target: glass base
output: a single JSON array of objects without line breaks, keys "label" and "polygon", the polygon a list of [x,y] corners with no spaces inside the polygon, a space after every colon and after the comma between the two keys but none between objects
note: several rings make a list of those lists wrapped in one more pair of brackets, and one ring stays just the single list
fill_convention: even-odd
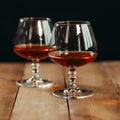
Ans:
[{"label": "glass base", "polygon": [[52,94],[57,97],[67,99],[80,99],[90,97],[94,95],[93,91],[91,90],[78,88],[74,89],[69,89],[71,88],[67,89],[62,89],[53,91]]},{"label": "glass base", "polygon": [[26,79],[28,80],[22,80],[16,81],[16,83],[18,86],[30,88],[44,88],[49,87],[55,84],[51,81],[45,80],[46,79],[41,80],[31,81],[31,79]]}]

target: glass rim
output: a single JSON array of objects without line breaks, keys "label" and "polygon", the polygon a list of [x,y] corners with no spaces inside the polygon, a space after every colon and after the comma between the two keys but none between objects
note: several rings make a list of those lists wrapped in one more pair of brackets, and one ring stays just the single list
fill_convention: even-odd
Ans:
[{"label": "glass rim", "polygon": [[20,18],[20,21],[23,20],[21,21],[26,20],[32,21],[37,20],[46,20],[51,21],[51,18],[47,17],[24,17]]},{"label": "glass rim", "polygon": [[86,24],[90,25],[90,22],[85,20],[86,21],[82,20],[66,20],[64,21],[59,21],[55,22],[55,25],[59,25],[57,24],[62,25],[66,25],[71,24],[69,25],[80,24]]}]

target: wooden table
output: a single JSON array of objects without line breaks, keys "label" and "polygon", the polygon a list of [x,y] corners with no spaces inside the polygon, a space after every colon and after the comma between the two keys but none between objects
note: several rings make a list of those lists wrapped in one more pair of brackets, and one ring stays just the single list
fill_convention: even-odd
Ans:
[{"label": "wooden table", "polygon": [[41,62],[40,67],[40,72],[42,77],[54,81],[56,85],[46,89],[32,88],[28,88],[18,87],[15,82],[18,80],[28,78],[31,74],[31,63],[0,63],[0,120],[120,120],[120,61],[104,61],[100,62],[94,62],[84,66],[78,68],[77,71],[78,73],[77,84],[91,89],[94,91],[95,95],[91,97],[83,99],[71,100],[67,100],[55,97],[51,95],[51,91],[59,87],[64,87],[64,72],[65,74],[67,83],[69,83],[67,73],[67,69],[53,63],[45,63]]}]

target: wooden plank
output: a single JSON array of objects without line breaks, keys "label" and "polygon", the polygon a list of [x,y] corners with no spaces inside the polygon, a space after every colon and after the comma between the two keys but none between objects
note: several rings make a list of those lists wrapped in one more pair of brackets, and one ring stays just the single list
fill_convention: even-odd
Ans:
[{"label": "wooden plank", "polygon": [[15,81],[19,79],[21,79],[21,78],[23,71],[24,65],[21,63],[0,63],[0,120],[8,120],[10,116],[12,109],[13,108],[17,93],[18,89],[18,87],[16,85]]},{"label": "wooden plank", "polygon": [[[117,90],[116,91],[116,87],[114,84],[116,80],[119,85],[119,76],[117,73],[119,72],[119,68],[115,68],[115,67],[119,66],[120,63],[106,62],[99,62],[95,63],[92,63],[81,67],[77,69],[78,74],[77,83],[80,86],[92,89],[94,91],[95,95],[89,98],[76,100],[66,100],[58,98],[55,97],[51,95],[51,91],[56,88],[62,88],[64,85],[64,74],[68,85],[69,82],[67,72],[68,72],[68,68],[63,69],[61,66],[55,64],[47,63],[42,63],[40,66],[40,72],[42,77],[46,79],[52,80],[57,83],[56,84],[55,86],[48,89],[36,89],[20,88],[15,105],[11,118],[11,120],[42,120],[40,119],[47,120],[79,120],[119,120],[120,106],[120,97]],[[26,78],[31,75],[31,68],[30,63],[26,64],[23,79]],[[116,73],[112,72],[113,69]],[[108,69],[111,68],[111,71]]]},{"label": "wooden plank", "polygon": [[[100,62],[96,63],[92,63],[79,68],[78,73],[80,81],[79,79],[77,82],[78,84],[86,87],[89,88],[93,89],[93,90],[95,93],[95,95],[89,98],[76,100],[69,100],[69,101],[71,120],[105,120],[119,120],[120,106],[120,100],[116,90],[113,84],[111,76],[109,76],[106,70],[106,67],[103,62]],[[110,62],[109,65],[112,65]],[[105,64],[107,64],[106,62]],[[112,75],[112,72],[111,73]],[[113,73],[114,75],[114,72]]]},{"label": "wooden plank", "polygon": [[[25,88],[21,87],[19,90],[19,92],[15,105],[11,118],[11,120],[49,120],[68,120],[68,114],[66,100],[62,99],[59,99],[51,95],[51,91],[55,88],[63,86],[64,84],[62,80],[63,78],[62,74],[62,70],[61,67],[51,63],[41,63],[40,68],[40,73],[42,77],[49,80],[52,80],[57,83],[56,84],[55,86],[48,89],[30,88]],[[30,64],[26,64],[25,68],[24,75],[23,79],[26,78],[31,75],[31,66]],[[60,85],[62,86],[57,86]]]},{"label": "wooden plank", "polygon": [[109,61],[101,63],[103,64],[104,67],[105,65],[106,71],[108,75],[111,79],[114,85],[118,92],[119,97],[120,95],[120,61]]}]

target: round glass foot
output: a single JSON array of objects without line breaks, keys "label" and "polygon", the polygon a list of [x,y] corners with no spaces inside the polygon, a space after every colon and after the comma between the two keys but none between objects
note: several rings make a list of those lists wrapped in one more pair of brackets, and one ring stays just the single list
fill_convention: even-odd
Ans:
[{"label": "round glass foot", "polygon": [[92,90],[84,89],[77,88],[75,89],[62,89],[53,91],[52,94],[57,97],[67,99],[80,99],[90,97],[94,95],[94,94]]},{"label": "round glass foot", "polygon": [[42,80],[31,81],[31,79],[27,79],[29,80],[20,80],[16,82],[17,85],[22,87],[33,88],[44,88],[49,87],[55,84],[51,81],[45,80],[46,79]]}]

